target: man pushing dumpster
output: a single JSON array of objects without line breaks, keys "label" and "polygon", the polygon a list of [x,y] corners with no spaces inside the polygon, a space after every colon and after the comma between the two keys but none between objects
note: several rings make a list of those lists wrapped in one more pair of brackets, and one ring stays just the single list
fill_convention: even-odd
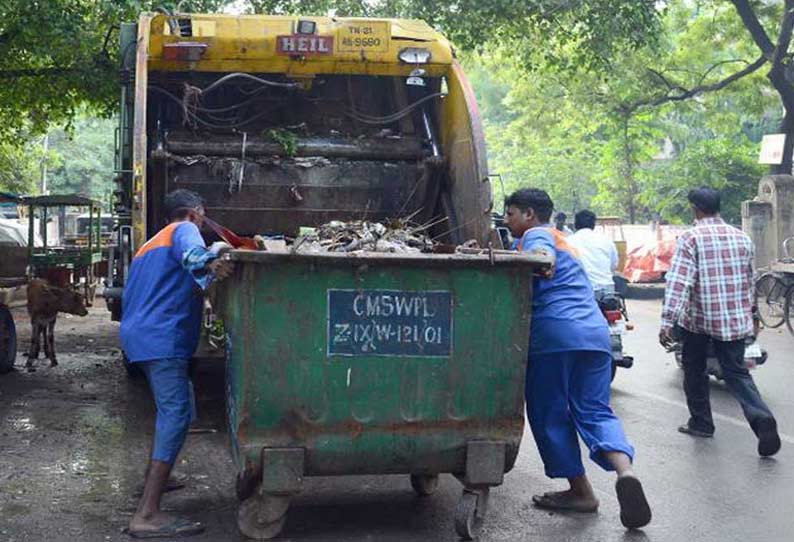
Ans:
[{"label": "man pushing dumpster", "polygon": [[620,421],[609,407],[612,358],[608,325],[598,308],[586,273],[562,233],[549,224],[554,203],[544,190],[529,188],[516,191],[506,200],[507,224],[518,243],[518,251],[543,252],[556,256],[554,276],[534,279],[528,368],[526,375],[526,399],[528,419],[548,477],[568,479],[570,486],[568,490],[533,496],[533,502],[538,508],[596,513],[599,504],[581,461],[577,432],[588,447],[591,459],[605,470],[617,472],[616,489],[623,526],[633,529],[647,525],[651,519],[651,512],[641,484],[632,469],[634,450],[627,440]]},{"label": "man pushing dumpster", "polygon": [[185,190],[177,190],[166,195],[164,208],[170,223],[141,247],[132,262],[122,301],[123,313],[120,331],[122,346],[130,362],[136,364],[145,374],[156,403],[156,425],[151,456],[146,472],[143,493],[136,511],[129,523],[128,534],[137,538],[180,536],[201,533],[204,528],[202,524],[163,513],[160,509],[160,497],[168,487],[171,469],[184,443],[189,426],[194,416],[194,396],[188,373],[188,363],[199,341],[202,307],[201,289],[205,289],[213,277],[223,279],[231,273],[231,264],[218,259],[216,253],[207,249],[199,230],[204,215],[203,202],[198,194]]}]

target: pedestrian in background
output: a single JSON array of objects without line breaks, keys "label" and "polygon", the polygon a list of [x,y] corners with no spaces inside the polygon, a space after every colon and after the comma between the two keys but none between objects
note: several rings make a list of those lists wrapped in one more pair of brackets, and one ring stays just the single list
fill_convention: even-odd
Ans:
[{"label": "pedestrian in background", "polygon": [[567,241],[577,249],[579,258],[591,283],[597,300],[608,294],[615,294],[614,276],[619,260],[617,249],[614,242],[602,233],[595,231],[597,219],[596,214],[589,210],[582,210],[575,215],[574,219],[575,233],[567,238]]},{"label": "pedestrian in background", "polygon": [[707,346],[711,340],[727,386],[739,402],[746,418],[758,439],[758,453],[762,456],[773,456],[781,447],[775,418],[763,400],[744,362],[745,338],[753,335],[754,285],[753,259],[754,247],[750,238],[743,232],[725,223],[720,216],[720,193],[710,187],[689,191],[688,199],[696,219],[695,225],[679,237],[667,279],[659,342],[665,347],[672,343],[674,325],[682,328],[682,362],[684,373],[684,389],[690,414],[689,422],[679,427],[680,432],[699,437],[712,437],[715,430],[710,404],[709,377],[707,371]]},{"label": "pedestrian in background", "polygon": [[612,360],[612,349],[607,323],[597,306],[593,290],[583,268],[562,233],[549,224],[554,204],[545,191],[537,189],[521,189],[506,200],[507,214],[506,223],[515,238],[519,239],[518,251],[540,252],[555,256],[555,272],[550,278],[534,278],[529,353],[525,390],[528,419],[548,477],[568,479],[570,489],[533,496],[533,502],[538,508],[596,513],[599,504],[582,464],[577,432],[587,446],[592,460],[605,470],[618,472],[616,487],[622,524],[628,528],[639,528],[651,522],[651,512],[641,484],[632,469],[634,449],[628,442],[621,423],[609,406]]},{"label": "pedestrian in background", "polygon": [[566,225],[567,217],[566,213],[562,212],[558,212],[555,217],[555,228],[565,236],[571,235],[574,232]]}]

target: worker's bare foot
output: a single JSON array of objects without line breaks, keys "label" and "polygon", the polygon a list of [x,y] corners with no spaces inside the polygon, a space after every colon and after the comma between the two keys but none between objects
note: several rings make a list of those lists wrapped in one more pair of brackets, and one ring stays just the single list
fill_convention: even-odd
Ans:
[{"label": "worker's bare foot", "polygon": [[146,517],[137,514],[132,517],[126,533],[135,538],[183,537],[201,533],[206,528],[201,523],[160,512],[156,512]]},{"label": "worker's bare foot", "polygon": [[532,499],[535,506],[542,509],[570,511],[588,513],[592,513],[598,511],[599,502],[594,495],[581,495],[570,490],[555,492],[548,492],[541,495],[535,495]]}]

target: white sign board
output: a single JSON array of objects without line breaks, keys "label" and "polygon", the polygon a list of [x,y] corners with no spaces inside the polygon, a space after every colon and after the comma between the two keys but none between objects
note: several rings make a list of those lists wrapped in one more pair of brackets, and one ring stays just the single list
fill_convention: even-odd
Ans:
[{"label": "white sign board", "polygon": [[776,165],[782,163],[786,134],[770,134],[762,137],[761,148],[759,159],[759,163],[762,164]]}]

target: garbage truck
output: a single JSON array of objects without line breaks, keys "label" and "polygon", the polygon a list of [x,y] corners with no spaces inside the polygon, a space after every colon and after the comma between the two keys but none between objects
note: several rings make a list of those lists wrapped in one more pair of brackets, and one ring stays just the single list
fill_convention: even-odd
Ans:
[{"label": "garbage truck", "polygon": [[332,220],[411,218],[417,223],[436,223],[429,233],[438,240],[454,245],[473,238],[483,246],[493,240],[491,222],[492,201],[481,120],[473,91],[450,44],[441,34],[419,20],[244,15],[143,13],[137,22],[121,25],[120,113],[116,137],[116,198],[117,234],[105,296],[114,319],[121,319],[121,294],[134,251],[164,225],[163,196],[178,187],[193,190],[205,198],[207,215],[240,235],[267,234],[294,236],[304,227],[314,227]]},{"label": "garbage truck", "polygon": [[464,486],[454,513],[456,532],[466,540],[475,537],[487,510],[488,492],[514,466],[524,426],[523,395],[533,272],[550,272],[550,259],[505,252],[492,227],[492,203],[481,120],[473,91],[449,42],[421,20],[148,13],[121,28],[121,109],[117,139],[117,240],[112,246],[114,262],[105,295],[114,318],[122,317],[121,294],[135,250],[164,225],[163,197],[179,187],[202,195],[208,217],[241,236],[278,237],[288,242],[306,231],[339,222],[418,223],[429,239],[444,246],[446,253],[392,254],[362,253],[306,254],[294,249],[234,250],[222,256],[235,262],[234,275],[216,285],[213,306],[225,326],[226,402],[230,445],[237,469],[238,525],[244,536],[265,541],[282,532],[291,498],[302,490],[304,476],[408,474],[414,491],[423,497],[435,492],[440,474],[453,474]]}]

